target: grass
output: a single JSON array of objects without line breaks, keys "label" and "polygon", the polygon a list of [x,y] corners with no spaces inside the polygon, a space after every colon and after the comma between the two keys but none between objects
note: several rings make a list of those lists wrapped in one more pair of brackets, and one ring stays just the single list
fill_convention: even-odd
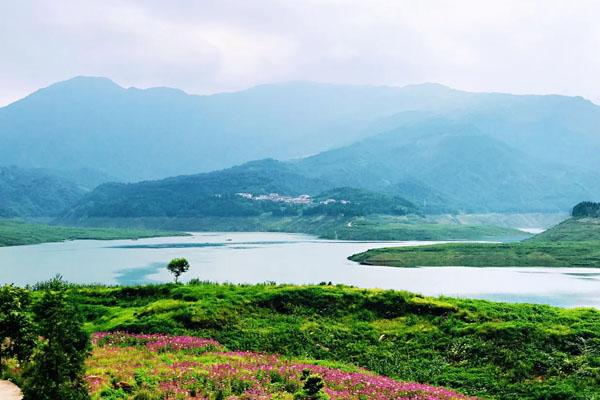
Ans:
[{"label": "grass", "polygon": [[600,219],[569,219],[543,233],[522,242],[497,244],[485,243],[459,243],[412,247],[374,249],[349,257],[349,259],[367,265],[378,265],[400,267],[439,266],[502,267],[600,267]]},{"label": "grass", "polygon": [[571,218],[564,221],[552,228],[531,238],[530,241],[535,242],[590,242],[595,241],[600,242],[600,218]]},{"label": "grass", "polygon": [[600,394],[600,312],[592,309],[563,309],[542,305],[506,304],[483,301],[425,297],[404,292],[360,289],[340,286],[232,285],[195,282],[191,284],[124,287],[72,287],[72,294],[87,319],[86,328],[89,332],[117,330],[133,332],[158,332],[181,335],[192,335],[214,339],[229,349],[279,354],[283,357],[322,360],[358,366],[403,381],[412,381],[451,388],[466,394],[492,399],[573,399],[598,400]]},{"label": "grass", "polygon": [[34,244],[50,242],[58,242],[68,240],[81,240],[85,239],[102,240],[127,239],[136,239],[160,236],[170,236],[183,235],[179,233],[158,230],[140,229],[91,228],[57,226],[13,220],[0,220],[0,247],[5,246],[10,246]]},{"label": "grass", "polygon": [[487,243],[456,243],[422,246],[373,249],[349,257],[349,259],[366,265],[378,265],[400,267],[441,266],[498,267],[600,267],[600,242],[568,242],[558,243],[524,242],[518,243],[491,244]]},{"label": "grass", "polygon": [[251,352],[231,352],[216,342],[191,336],[139,335],[118,332],[95,334],[92,356],[87,361],[86,372],[93,399],[105,399],[150,398],[154,399],[189,398],[218,399],[231,398],[292,400],[297,399],[324,399],[320,396],[308,397],[306,391],[312,387],[307,377],[312,375],[323,384],[322,388],[312,385],[316,394],[322,393],[333,399],[357,400],[368,399],[388,399],[409,398],[415,400],[467,400],[464,396],[439,388],[408,382],[400,382],[349,366],[306,360],[296,360],[268,354]]},{"label": "grass", "polygon": [[365,217],[332,217],[328,216],[294,217],[274,217],[265,215],[258,217],[155,218],[114,218],[106,219],[94,218],[86,219],[85,223],[97,226],[114,226],[150,228],[190,231],[254,231],[302,233],[314,235],[326,239],[353,240],[488,240],[511,241],[525,239],[531,235],[515,229],[486,225],[473,225],[444,223],[438,224],[417,216],[372,215]]}]

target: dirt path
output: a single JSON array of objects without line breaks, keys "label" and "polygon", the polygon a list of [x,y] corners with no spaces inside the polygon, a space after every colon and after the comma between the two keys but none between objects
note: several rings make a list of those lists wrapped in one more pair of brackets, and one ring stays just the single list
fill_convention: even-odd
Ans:
[{"label": "dirt path", "polygon": [[0,380],[0,400],[20,400],[22,397],[20,389],[15,385],[12,382]]}]

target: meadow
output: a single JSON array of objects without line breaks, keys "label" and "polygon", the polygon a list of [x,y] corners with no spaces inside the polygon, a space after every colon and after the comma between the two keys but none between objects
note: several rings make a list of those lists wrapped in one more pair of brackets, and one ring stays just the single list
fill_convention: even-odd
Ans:
[{"label": "meadow", "polygon": [[353,255],[348,259],[367,265],[378,265],[400,267],[441,266],[504,267],[600,267],[600,218],[571,218],[544,232],[521,242],[507,243],[457,243],[395,248],[373,249],[363,253]]},{"label": "meadow", "polygon": [[93,399],[223,399],[227,398],[248,399],[308,400],[313,399],[350,400],[385,399],[438,400],[467,400],[467,397],[446,389],[410,382],[401,382],[354,367],[335,363],[320,362],[312,360],[296,360],[269,354],[244,351],[230,351],[216,341],[192,336],[175,336],[155,334],[132,334],[121,332],[100,332],[93,335],[93,352],[87,361],[86,376]]},{"label": "meadow", "polygon": [[74,286],[69,290],[86,318],[85,328],[90,332],[117,331],[145,334],[154,333],[197,336],[214,340],[230,350],[277,354],[284,358],[319,360],[356,366],[397,380],[445,387],[467,395],[493,399],[600,399],[600,312],[593,309],[564,309],[540,305],[495,303],[484,301],[426,297],[404,292],[361,289],[341,286],[235,285],[205,283],[195,281],[190,284],[122,287]]},{"label": "meadow", "polygon": [[18,220],[0,219],[0,246],[9,246],[35,244],[51,242],[58,242],[68,240],[106,240],[129,239],[137,239],[161,236],[174,236],[183,234],[164,230],[149,229],[113,228],[92,228],[59,226],[28,222]]},{"label": "meadow", "polygon": [[453,243],[422,246],[399,247],[367,250],[367,252],[351,255],[349,259],[365,265],[377,265],[397,267],[443,266],[496,267],[600,267],[600,242],[589,241],[587,242],[567,242],[555,243],[533,242],[505,243]]},{"label": "meadow", "polygon": [[482,224],[438,223],[430,219],[412,215],[408,216],[380,215],[354,216],[328,216],[324,215],[308,216],[282,216],[262,215],[245,217],[191,217],[181,218],[155,217],[127,218],[89,218],[82,222],[91,226],[111,226],[129,228],[187,231],[248,232],[279,232],[311,234],[323,239],[396,241],[409,240],[487,240],[514,241],[529,238],[530,234],[511,228]]}]

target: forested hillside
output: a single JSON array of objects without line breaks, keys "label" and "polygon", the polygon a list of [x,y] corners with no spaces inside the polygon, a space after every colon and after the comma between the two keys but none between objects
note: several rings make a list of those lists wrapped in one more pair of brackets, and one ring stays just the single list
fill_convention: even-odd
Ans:
[{"label": "forested hillside", "polygon": [[333,182],[337,185],[347,185],[400,195],[421,206],[425,206],[432,212],[439,212],[445,208],[456,211],[475,212],[562,211],[583,198],[592,198],[600,196],[600,179],[595,173],[583,169],[575,170],[567,166],[534,158],[521,148],[515,148],[483,132],[474,125],[458,123],[449,119],[437,118],[404,126],[346,147],[326,152],[293,162],[294,166],[304,175]]},{"label": "forested hillside", "polygon": [[374,214],[403,215],[420,212],[415,205],[400,197],[349,188],[327,189],[332,186],[325,181],[298,175],[289,165],[273,160],[261,160],[225,170],[204,174],[176,177],[158,181],[150,181],[133,184],[104,184],[83,198],[80,203],[63,216],[62,220],[76,222],[90,218],[187,217],[248,217],[266,214],[277,216],[313,216],[317,215],[340,216],[356,216]]},{"label": "forested hillside", "polygon": [[15,167],[0,167],[0,218],[27,217],[43,217],[56,216],[71,207],[83,196],[84,192],[80,187],[62,178],[50,175],[38,170],[26,169]]}]

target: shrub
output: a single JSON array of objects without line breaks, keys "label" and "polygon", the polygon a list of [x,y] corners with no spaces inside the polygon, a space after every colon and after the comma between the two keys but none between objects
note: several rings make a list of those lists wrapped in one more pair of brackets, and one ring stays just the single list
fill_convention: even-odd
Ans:
[{"label": "shrub", "polygon": [[31,353],[33,346],[32,324],[27,312],[30,301],[29,295],[27,291],[11,285],[0,286],[0,376],[3,372],[5,363],[8,358],[16,357],[21,362],[25,361]]},{"label": "shrub", "polygon": [[84,377],[84,361],[89,352],[90,347],[88,335],[83,331],[81,317],[68,298],[65,283],[58,277],[46,285],[41,299],[34,305],[33,309],[37,325],[37,333],[40,338],[29,362],[24,371],[23,392],[24,400],[83,400],[89,398],[87,387]]}]

